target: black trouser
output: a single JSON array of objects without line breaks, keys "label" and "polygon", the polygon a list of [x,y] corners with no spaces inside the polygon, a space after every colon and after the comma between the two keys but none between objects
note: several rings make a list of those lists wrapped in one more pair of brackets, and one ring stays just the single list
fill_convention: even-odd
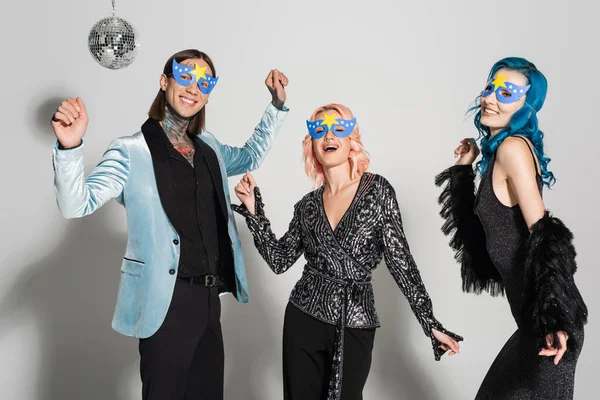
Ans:
[{"label": "black trouser", "polygon": [[139,340],[139,350],[141,358],[140,367],[144,400],[223,400],[224,354],[220,317],[221,307],[217,287],[208,288],[200,284],[178,279],[175,286],[173,297],[164,322],[157,332],[149,338]]},{"label": "black trouser", "polygon": [[[335,335],[336,327],[311,317],[288,302],[285,314],[283,334],[283,366],[284,400],[326,400],[330,377],[335,341]],[[345,337],[342,389],[342,400],[363,400],[362,392],[370,370],[375,333],[375,329],[358,329],[346,328]]]}]

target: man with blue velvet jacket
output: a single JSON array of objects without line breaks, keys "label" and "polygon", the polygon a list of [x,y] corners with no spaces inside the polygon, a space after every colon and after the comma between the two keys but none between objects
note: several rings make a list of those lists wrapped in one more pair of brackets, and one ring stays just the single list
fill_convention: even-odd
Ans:
[{"label": "man with blue velvet jacket", "polygon": [[213,63],[207,55],[197,50],[184,50],[174,55],[167,61],[160,79],[160,89],[150,109],[149,118],[138,133],[113,140],[91,175],[84,177],[83,141],[89,117],[80,98],[64,100],[51,119],[57,141],[53,153],[56,197],[60,211],[67,218],[84,217],[114,198],[127,209],[128,241],[121,268],[121,279],[112,326],[119,333],[139,338],[140,366],[144,400],[185,399],[223,400],[224,353],[220,319],[220,294],[230,292],[243,304],[249,299],[244,263],[236,226],[231,210],[227,178],[257,168],[269,150],[287,114],[285,107],[287,76],[273,69],[265,82],[273,98],[250,139],[240,148],[221,144],[213,135],[205,130],[205,104],[218,80]]}]

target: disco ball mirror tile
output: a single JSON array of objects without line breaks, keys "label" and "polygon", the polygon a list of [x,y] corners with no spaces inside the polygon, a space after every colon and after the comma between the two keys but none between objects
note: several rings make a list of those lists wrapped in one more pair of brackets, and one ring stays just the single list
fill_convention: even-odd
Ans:
[{"label": "disco ball mirror tile", "polygon": [[139,51],[139,38],[132,25],[125,20],[121,18],[113,16],[98,21],[91,29],[88,38],[88,44],[89,50],[93,58],[103,67],[114,70],[126,67],[133,62]]}]

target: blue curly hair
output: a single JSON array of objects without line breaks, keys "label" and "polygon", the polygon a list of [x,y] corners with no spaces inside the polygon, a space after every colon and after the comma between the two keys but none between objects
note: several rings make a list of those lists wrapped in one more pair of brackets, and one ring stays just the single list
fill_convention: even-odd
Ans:
[{"label": "blue curly hair", "polygon": [[496,62],[490,71],[488,79],[492,78],[500,68],[512,70],[522,73],[527,79],[527,84],[531,86],[526,95],[525,103],[512,117],[508,126],[492,137],[489,128],[481,124],[481,114],[480,95],[476,100],[476,105],[469,110],[475,112],[474,123],[478,131],[482,154],[482,158],[477,164],[478,171],[482,174],[486,169],[490,159],[504,139],[510,136],[518,135],[528,138],[532,143],[540,166],[543,182],[548,187],[554,184],[556,180],[552,172],[548,170],[548,164],[550,160],[544,153],[543,139],[544,134],[538,127],[537,113],[543,106],[547,91],[547,81],[544,75],[538,70],[534,64],[523,58],[509,57]]}]

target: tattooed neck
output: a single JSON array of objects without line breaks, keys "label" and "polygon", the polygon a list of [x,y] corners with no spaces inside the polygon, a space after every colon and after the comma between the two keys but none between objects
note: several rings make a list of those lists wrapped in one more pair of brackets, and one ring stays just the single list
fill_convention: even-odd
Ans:
[{"label": "tattooed neck", "polygon": [[187,129],[189,122],[189,118],[182,117],[177,112],[167,105],[165,115],[162,121],[162,127],[169,140],[176,150],[186,158],[191,165],[193,165],[194,149],[193,143],[187,134]]},{"label": "tattooed neck", "polygon": [[189,119],[181,116],[169,106],[167,105],[165,112],[165,115],[162,121],[162,127],[172,143],[175,143],[183,141],[189,141],[189,138],[187,136],[187,128],[189,123]]}]

